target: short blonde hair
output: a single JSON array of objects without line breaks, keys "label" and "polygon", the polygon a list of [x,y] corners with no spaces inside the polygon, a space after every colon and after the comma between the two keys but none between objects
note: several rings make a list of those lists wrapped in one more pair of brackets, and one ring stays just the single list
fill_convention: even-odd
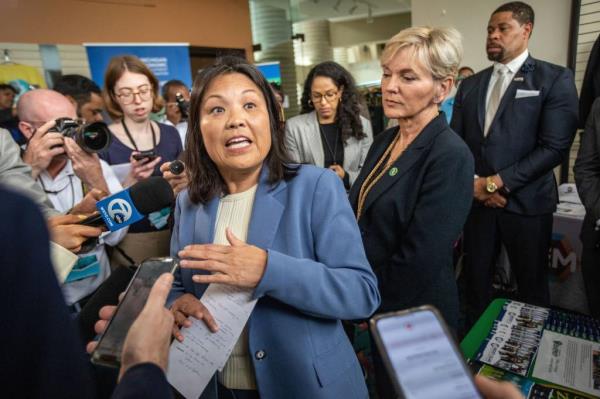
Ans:
[{"label": "short blonde hair", "polygon": [[455,28],[411,27],[401,31],[390,39],[386,44],[381,57],[381,63],[384,64],[394,57],[400,50],[409,49],[413,50],[413,55],[426,69],[430,71],[434,79],[443,79],[450,76],[455,77],[462,59],[463,51],[461,34]]}]

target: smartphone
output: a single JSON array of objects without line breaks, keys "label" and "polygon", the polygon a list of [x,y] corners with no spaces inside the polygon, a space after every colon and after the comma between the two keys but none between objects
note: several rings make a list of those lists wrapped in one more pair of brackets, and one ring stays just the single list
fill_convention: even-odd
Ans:
[{"label": "smartphone", "polygon": [[131,280],[125,292],[123,299],[119,304],[116,311],[100,339],[96,348],[92,354],[91,359],[93,363],[105,366],[114,367],[120,367],[121,354],[126,336],[131,326],[142,310],[146,302],[152,287],[159,276],[165,273],[174,273],[179,265],[179,259],[167,257],[165,258],[150,258],[141,263]]},{"label": "smartphone", "polygon": [[469,369],[447,326],[438,311],[433,306],[423,306],[402,311],[380,314],[371,319],[370,326],[374,340],[399,397],[409,399],[424,399],[439,398],[456,399],[481,398]]},{"label": "smartphone", "polygon": [[141,151],[140,153],[134,154],[133,153],[133,158],[138,161],[143,160],[141,159],[146,159],[150,161],[156,158],[157,156],[154,150],[149,150],[145,151]]}]

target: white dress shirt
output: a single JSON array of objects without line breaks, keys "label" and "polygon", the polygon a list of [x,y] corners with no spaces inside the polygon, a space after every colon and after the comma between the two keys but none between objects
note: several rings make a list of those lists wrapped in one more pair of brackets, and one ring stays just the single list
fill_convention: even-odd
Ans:
[{"label": "white dress shirt", "polygon": [[[123,239],[127,232],[127,228],[110,233],[105,233],[100,237],[99,242],[95,249],[84,254],[79,254],[79,258],[96,255],[101,270],[98,275],[75,281],[64,283],[62,289],[66,304],[71,305],[94,292],[98,287],[110,274],[110,262],[103,244],[116,245]],[[39,180],[54,208],[61,212],[67,211],[84,198],[82,181],[74,173],[70,159],[65,166],[54,179],[44,170],[39,176]],[[102,172],[111,194],[122,190],[122,186],[109,165],[100,159]]]},{"label": "white dress shirt", "polygon": [[507,64],[502,64],[498,62],[494,62],[493,68],[494,68],[491,78],[489,82],[486,97],[486,110],[489,104],[491,93],[493,89],[495,83],[498,78],[499,74],[497,72],[499,69],[505,67],[506,69],[506,77],[501,92],[503,96],[510,83],[514,77],[528,57],[529,55],[528,49],[524,49],[526,50],[518,56]]}]

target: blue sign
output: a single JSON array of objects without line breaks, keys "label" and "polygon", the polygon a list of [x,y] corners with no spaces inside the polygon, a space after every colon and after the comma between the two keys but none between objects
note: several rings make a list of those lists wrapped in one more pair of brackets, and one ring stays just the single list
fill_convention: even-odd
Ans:
[{"label": "blue sign", "polygon": [[93,80],[101,87],[103,86],[104,74],[111,58],[122,55],[134,55],[138,57],[150,68],[157,78],[161,86],[169,80],[176,79],[183,81],[188,87],[192,87],[192,78],[188,44],[173,43],[159,44],[115,44],[84,44],[86,48],[88,59]]},{"label": "blue sign", "polygon": [[281,86],[281,79],[280,62],[266,62],[262,63],[255,64],[258,70],[262,73],[265,78],[270,83],[274,83]]},{"label": "blue sign", "polygon": [[105,223],[110,231],[115,231],[130,225],[144,218],[135,207],[129,193],[129,190],[127,189],[96,202],[96,207],[100,213]]}]

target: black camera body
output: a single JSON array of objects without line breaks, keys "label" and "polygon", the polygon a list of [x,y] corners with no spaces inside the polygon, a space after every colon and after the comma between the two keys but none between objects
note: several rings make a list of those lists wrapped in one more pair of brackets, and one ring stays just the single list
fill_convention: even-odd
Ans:
[{"label": "black camera body", "polygon": [[182,119],[183,120],[187,120],[189,116],[189,105],[190,105],[189,101],[186,101],[181,93],[177,92],[176,95],[176,100],[177,106],[178,106],[181,113]]},{"label": "black camera body", "polygon": [[79,146],[85,151],[89,153],[96,153],[105,149],[110,145],[112,137],[111,133],[106,124],[102,122],[96,122],[89,124],[85,124],[70,118],[60,118],[55,120],[56,125],[48,131],[61,133],[65,137],[73,138]]}]

